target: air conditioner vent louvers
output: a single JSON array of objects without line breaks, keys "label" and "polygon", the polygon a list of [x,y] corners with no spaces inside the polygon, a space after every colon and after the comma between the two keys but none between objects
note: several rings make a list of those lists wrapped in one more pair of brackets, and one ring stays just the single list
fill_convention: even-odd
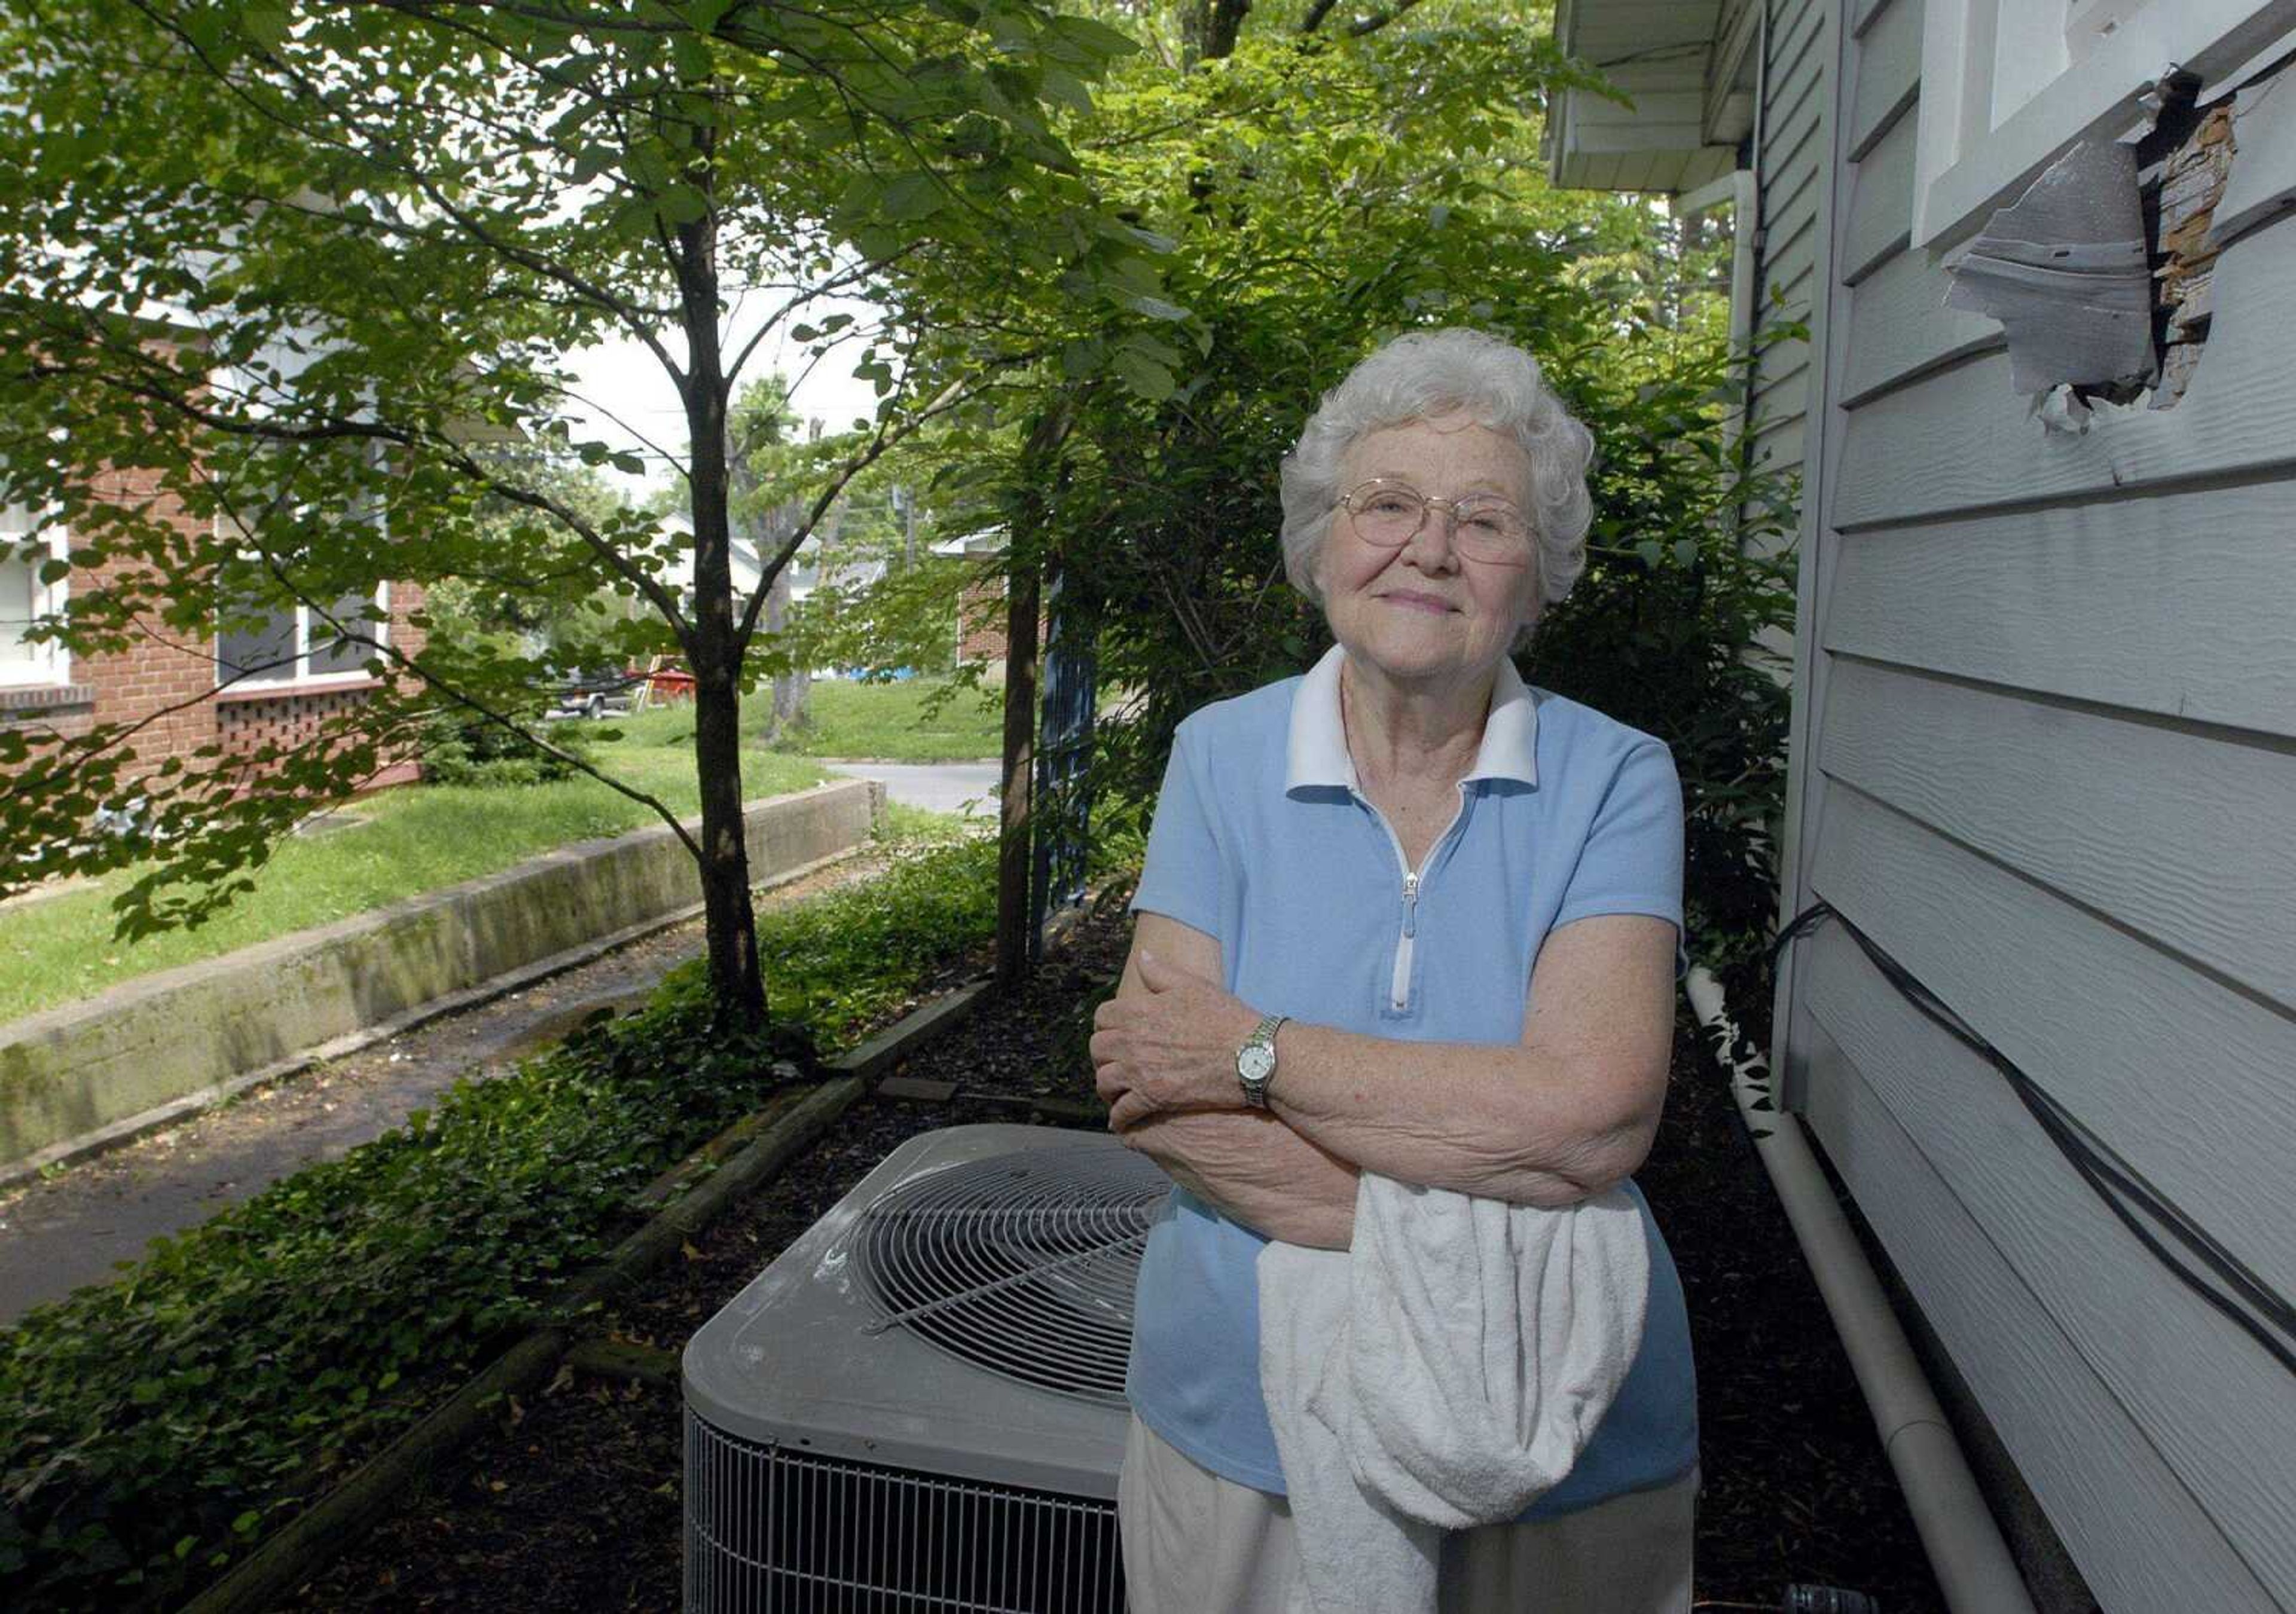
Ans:
[{"label": "air conditioner vent louvers", "polygon": [[1152,1163],[1126,1150],[1077,1154],[1047,1150],[955,1167],[910,1180],[868,1207],[853,1251],[857,1274],[884,1313],[873,1332],[898,1326],[972,1364],[1023,1383],[1110,1405],[1120,1405],[1132,1323],[1132,1290],[1141,1249],[1170,1184]]},{"label": "air conditioner vent louvers", "polygon": [[697,1331],[685,1352],[686,1608],[690,1614],[1124,1614],[1115,1497],[1130,1414],[1120,1397],[1137,1261],[1169,1192],[1162,1173],[1111,1135],[998,1123],[944,1128],[905,1142]]}]

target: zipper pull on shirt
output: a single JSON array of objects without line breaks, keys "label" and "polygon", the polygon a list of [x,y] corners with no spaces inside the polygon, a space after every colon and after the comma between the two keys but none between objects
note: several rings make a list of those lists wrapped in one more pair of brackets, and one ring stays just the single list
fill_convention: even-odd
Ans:
[{"label": "zipper pull on shirt", "polygon": [[1419,873],[1406,868],[1403,880],[1403,909],[1402,924],[1394,957],[1390,988],[1390,1004],[1392,1012],[1402,1013],[1409,1008],[1409,994],[1415,930],[1415,910],[1419,884]]}]

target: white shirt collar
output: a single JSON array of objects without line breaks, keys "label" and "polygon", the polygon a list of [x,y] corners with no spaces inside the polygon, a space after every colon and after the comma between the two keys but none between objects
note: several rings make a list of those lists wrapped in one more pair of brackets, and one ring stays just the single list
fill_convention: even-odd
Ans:
[{"label": "white shirt collar", "polygon": [[[1347,744],[1341,707],[1340,679],[1346,651],[1336,644],[1305,676],[1293,698],[1288,734],[1286,791],[1306,787],[1357,788],[1357,777]],[[1496,671],[1491,700],[1475,762],[1463,780],[1506,779],[1537,786],[1536,748],[1538,720],[1536,700],[1509,660],[1502,660]]]}]

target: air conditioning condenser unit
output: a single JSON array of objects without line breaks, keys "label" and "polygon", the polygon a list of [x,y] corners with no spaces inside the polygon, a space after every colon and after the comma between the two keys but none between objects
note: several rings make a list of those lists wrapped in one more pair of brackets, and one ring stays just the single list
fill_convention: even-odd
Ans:
[{"label": "air conditioning condenser unit", "polygon": [[1152,1163],[1104,1135],[996,1124],[944,1129],[906,1142],[693,1337],[685,1353],[685,1608],[693,1612],[932,1610],[936,1614],[1114,1614],[1124,1603],[1113,1501],[1128,1416],[1121,1396],[1137,1260],[1170,1184]]}]

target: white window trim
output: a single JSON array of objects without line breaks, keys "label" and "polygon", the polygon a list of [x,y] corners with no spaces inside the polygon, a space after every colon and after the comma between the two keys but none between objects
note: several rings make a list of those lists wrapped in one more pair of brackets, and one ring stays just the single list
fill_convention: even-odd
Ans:
[{"label": "white window trim", "polygon": [[[13,690],[59,687],[70,684],[70,655],[66,647],[52,641],[37,646],[32,656],[21,661],[0,661],[0,688]],[[53,616],[63,610],[69,591],[68,578],[46,585],[38,582],[36,569],[33,607],[36,616]],[[44,535],[50,559],[70,560],[69,534],[61,523],[49,523]],[[12,559],[15,553],[14,546],[29,535],[0,528],[0,543],[9,544]],[[33,520],[37,525],[43,519],[35,514]]]},{"label": "white window trim", "polygon": [[2212,80],[2220,78],[2296,28],[2296,0],[2151,0],[1995,127],[1990,126],[1993,63],[2000,6],[2032,4],[2037,0],[1926,0],[1917,139],[1912,244],[1945,246],[1957,241],[2077,141],[2085,138],[2120,139],[2144,126],[2147,115],[2139,100],[2171,67]]}]

